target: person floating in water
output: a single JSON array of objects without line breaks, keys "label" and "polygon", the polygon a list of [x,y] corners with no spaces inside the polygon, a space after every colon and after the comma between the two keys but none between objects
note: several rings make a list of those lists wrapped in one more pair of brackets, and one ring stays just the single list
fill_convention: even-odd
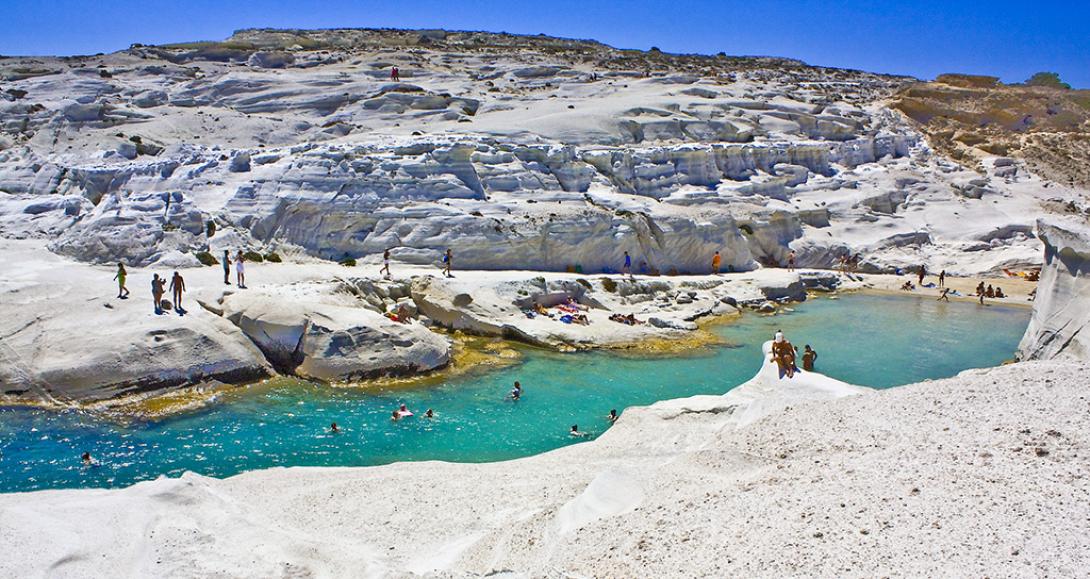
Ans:
[{"label": "person floating in water", "polygon": [[391,415],[391,419],[393,422],[397,422],[400,418],[400,413],[396,410],[394,410]]},{"label": "person floating in water", "polygon": [[513,388],[510,392],[509,396],[510,396],[512,400],[516,401],[520,400],[522,392],[522,388],[519,381],[515,381]]},{"label": "person floating in water", "polygon": [[120,299],[127,299],[130,293],[126,286],[127,271],[122,263],[118,263],[118,269],[114,279],[118,282],[119,293],[117,297]]},{"label": "person floating in water", "polygon": [[89,452],[84,452],[81,456],[81,462],[84,467],[93,467],[98,466],[98,462],[95,460],[93,458]]},{"label": "person floating in water", "polygon": [[937,301],[945,301],[949,302],[950,301],[948,295],[950,291],[950,288],[943,288],[941,293]]},{"label": "person floating in water", "polygon": [[443,257],[444,269],[444,273],[447,278],[453,277],[452,272],[452,249],[448,248],[445,253]]},{"label": "person floating in water", "polygon": [[224,272],[224,281],[225,285],[231,285],[230,278],[230,270],[231,260],[229,256],[229,251],[225,249],[223,253],[222,264]]},{"label": "person floating in water", "polygon": [[945,270],[941,270],[939,275],[938,278],[938,287],[940,288],[944,288],[945,286],[945,282],[946,274]]},{"label": "person floating in water", "polygon": [[428,409],[427,409],[424,415],[424,417],[428,419],[432,419],[434,418],[434,414],[433,410],[430,408]]},{"label": "person floating in water", "polygon": [[624,253],[624,260],[622,268],[622,274],[626,274],[632,277],[632,266],[631,257],[626,250]]},{"label": "person floating in water", "polygon": [[619,417],[616,410],[615,409],[611,409],[609,413],[606,417],[607,421],[611,422],[609,423],[614,423]]},{"label": "person floating in water", "polygon": [[237,252],[236,259],[236,267],[237,287],[241,289],[246,289],[245,280],[244,260],[245,260],[243,251],[241,249]]},{"label": "person floating in water", "polygon": [[162,299],[165,292],[163,280],[159,276],[158,274],[154,274],[151,284],[151,290],[153,295],[154,305],[154,310],[157,315],[162,314]]},{"label": "person floating in water", "polygon": [[719,274],[721,266],[721,256],[719,251],[716,251],[712,259],[712,268],[714,274]]},{"label": "person floating in water", "polygon": [[817,353],[808,344],[804,346],[804,352],[802,357],[804,370],[809,371],[814,371],[814,364],[817,358]]},{"label": "person floating in water", "polygon": [[173,303],[175,311],[183,312],[182,301],[182,294],[185,290],[185,285],[183,277],[179,273],[177,270],[173,274],[169,287],[172,292]]},{"label": "person floating in water", "polygon": [[341,432],[341,430],[336,422],[333,422],[330,427],[329,429],[331,434],[336,434]]},{"label": "person floating in water", "polygon": [[588,436],[588,434],[584,432],[579,431],[577,423],[571,426],[569,433],[570,436],[580,438]]},{"label": "person floating in water", "polygon": [[406,404],[402,403],[396,413],[400,418],[404,418],[413,416],[413,412],[408,409]]},{"label": "person floating in water", "polygon": [[390,268],[390,249],[385,249],[383,257],[383,266],[378,273],[383,274],[385,271],[384,276],[386,279],[390,279],[392,274]]}]

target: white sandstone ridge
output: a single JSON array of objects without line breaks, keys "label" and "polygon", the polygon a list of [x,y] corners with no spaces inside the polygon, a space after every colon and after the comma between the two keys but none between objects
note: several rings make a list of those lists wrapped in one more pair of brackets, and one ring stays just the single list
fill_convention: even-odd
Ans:
[{"label": "white sandstone ridge", "polygon": [[1075,403],[1090,385],[1085,364],[1026,362],[883,391],[867,391],[807,371],[782,381],[768,362],[752,381],[721,396],[702,396],[625,410],[619,421],[597,440],[514,461],[478,464],[422,462],[359,468],[282,468],[251,472],[220,480],[188,473],[113,490],[66,490],[0,495],[0,536],[11,554],[0,559],[0,576],[29,576],[56,573],[84,576],[131,575],[266,577],[285,573],[331,577],[440,576],[642,576],[671,577],[879,575],[1077,575],[1090,565],[1090,525],[1084,516],[1090,466],[1086,406]]},{"label": "white sandstone ridge", "polygon": [[1037,291],[1032,318],[1019,347],[1019,358],[1024,359],[1065,359],[1090,360],[1090,225],[1084,220],[1072,217],[1066,218],[1051,217],[1038,222],[1038,236],[1045,244],[1045,261]]},{"label": "white sandstone ridge", "polygon": [[[89,263],[193,264],[195,251],[228,247],[306,254],[336,261],[392,250],[399,261],[434,264],[445,249],[453,247],[459,268],[597,272],[618,271],[625,250],[646,273],[709,273],[712,253],[720,251],[724,270],[783,263],[792,249],[800,266],[830,268],[844,255],[860,254],[865,272],[919,266],[967,275],[1035,264],[1041,259],[1032,220],[1080,196],[1078,191],[1045,183],[1010,158],[987,159],[983,175],[935,156],[921,135],[884,100],[909,79],[808,66],[794,61],[618,51],[595,42],[479,33],[362,30],[300,31],[241,31],[228,43],[147,47],[87,58],[8,58],[0,68],[0,236],[50,239],[52,250]],[[398,82],[388,78],[394,65],[402,72]]]}]

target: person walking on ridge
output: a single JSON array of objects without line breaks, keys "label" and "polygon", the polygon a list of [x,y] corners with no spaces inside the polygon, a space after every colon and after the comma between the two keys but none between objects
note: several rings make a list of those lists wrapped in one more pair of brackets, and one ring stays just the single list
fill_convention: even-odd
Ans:
[{"label": "person walking on ridge", "polygon": [[622,268],[622,274],[626,274],[632,277],[632,268],[631,257],[626,250],[624,253],[624,262]]},{"label": "person walking on ridge", "polygon": [[390,279],[392,274],[390,268],[390,250],[385,248],[383,258],[383,266],[378,273],[383,274],[385,271],[384,276],[386,279]]},{"label": "person walking on ridge", "polygon": [[174,271],[169,287],[172,292],[173,303],[175,311],[182,312],[182,294],[185,290],[184,278],[176,271]]},{"label": "person walking on ridge", "polygon": [[449,278],[453,277],[451,272],[452,268],[452,251],[449,247],[443,257],[444,268],[444,272],[445,276]]},{"label": "person walking on ridge", "polygon": [[126,286],[127,273],[123,263],[118,262],[118,269],[114,279],[117,280],[119,288],[118,299],[127,299],[130,292],[129,291]]}]

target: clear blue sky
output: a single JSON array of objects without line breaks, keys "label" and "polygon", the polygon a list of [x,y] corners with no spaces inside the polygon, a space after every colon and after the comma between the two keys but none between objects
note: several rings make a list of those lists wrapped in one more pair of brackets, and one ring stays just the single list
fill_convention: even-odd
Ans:
[{"label": "clear blue sky", "polygon": [[555,0],[528,2],[429,0],[348,1],[200,0],[191,1],[129,0],[0,0],[0,54],[87,54],[120,50],[137,41],[146,44],[227,38],[234,29],[253,27],[327,28],[332,27],[438,28],[500,31],[596,39],[618,47],[646,49],[655,45],[668,52],[691,52],[794,57],[815,64],[912,75],[929,79],[942,72],[993,74],[1008,82],[1022,81],[1035,71],[1055,71],[1075,87],[1090,88],[1090,0],[1037,1],[815,0],[635,0],[611,2]]}]

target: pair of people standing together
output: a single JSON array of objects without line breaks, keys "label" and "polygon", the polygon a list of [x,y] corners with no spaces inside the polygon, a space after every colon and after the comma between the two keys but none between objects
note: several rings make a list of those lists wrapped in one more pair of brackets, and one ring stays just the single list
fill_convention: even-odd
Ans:
[{"label": "pair of people standing together", "polygon": [[[234,260],[237,280],[237,286],[242,289],[246,289],[245,280],[245,259],[243,251],[239,250]],[[222,263],[224,274],[224,281],[225,285],[230,285],[230,271],[232,262],[228,250],[224,250],[223,254]]]}]

